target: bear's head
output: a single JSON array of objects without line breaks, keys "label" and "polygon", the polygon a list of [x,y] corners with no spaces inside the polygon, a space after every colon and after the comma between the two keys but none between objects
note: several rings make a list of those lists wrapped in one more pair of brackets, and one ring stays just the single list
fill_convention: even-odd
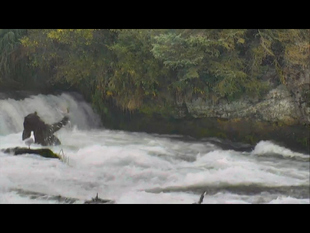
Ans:
[{"label": "bear's head", "polygon": [[24,119],[24,121],[23,125],[25,130],[28,131],[34,131],[40,128],[42,129],[45,128],[46,124],[44,122],[37,114],[37,112],[33,112],[35,113],[28,114]]}]

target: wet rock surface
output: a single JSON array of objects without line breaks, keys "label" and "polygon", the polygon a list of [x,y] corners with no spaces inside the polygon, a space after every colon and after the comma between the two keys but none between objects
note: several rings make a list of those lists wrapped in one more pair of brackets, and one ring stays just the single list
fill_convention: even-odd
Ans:
[{"label": "wet rock surface", "polygon": [[284,85],[281,85],[276,88],[272,90],[261,100],[257,100],[245,98],[228,103],[227,101],[223,101],[215,105],[209,100],[204,101],[200,98],[190,102],[186,102],[186,104],[189,114],[196,118],[213,117],[226,119],[241,118],[251,118],[260,121],[277,122],[281,122],[298,123],[299,119],[299,113],[297,110],[295,101],[292,97],[289,91]]},{"label": "wet rock surface", "polygon": [[49,149],[48,148],[38,149],[31,149],[24,147],[17,147],[13,148],[1,149],[2,152],[15,155],[32,154],[40,155],[41,156],[47,158],[53,158],[60,159],[60,157],[55,153]]}]

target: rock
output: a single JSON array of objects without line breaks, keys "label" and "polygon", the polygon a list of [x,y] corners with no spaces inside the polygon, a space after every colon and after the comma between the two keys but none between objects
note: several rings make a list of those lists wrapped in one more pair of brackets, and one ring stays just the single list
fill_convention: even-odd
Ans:
[{"label": "rock", "polygon": [[64,197],[60,195],[48,195],[43,193],[30,191],[25,190],[21,189],[12,189],[12,191],[14,191],[19,195],[23,197],[27,197],[31,199],[47,200],[52,201],[56,201],[60,203],[69,204],[73,204],[79,201],[81,201],[80,200],[76,198]]},{"label": "rock", "polygon": [[41,149],[33,149],[18,147],[14,147],[16,148],[9,148],[0,150],[5,153],[13,154],[14,155],[31,154],[36,154],[46,158],[52,158],[61,159],[59,155],[56,154],[49,149],[45,148]]},{"label": "rock", "polygon": [[[73,204],[80,203],[82,204],[83,200],[77,199],[79,198],[66,197],[59,195],[50,195],[43,193],[39,192],[35,192],[21,189],[12,189],[12,191],[14,191],[21,196],[30,198],[31,199],[39,199],[43,200],[56,201],[60,203],[69,204]],[[85,201],[83,204],[113,204],[116,203],[112,200],[102,199],[98,198],[98,193],[97,196],[91,200],[89,201]]]},{"label": "rock", "polygon": [[278,87],[272,90],[261,100],[253,100],[246,98],[234,101],[230,103],[226,102],[217,104],[216,105],[211,102],[211,100],[204,101],[200,98],[190,102],[186,102],[186,104],[189,114],[196,118],[210,118],[212,117],[225,119],[244,118],[254,118],[259,121],[276,122],[289,122],[289,124],[297,123],[299,117],[294,100],[291,96],[290,93],[284,85],[279,85]]},{"label": "rock", "polygon": [[96,196],[97,197],[90,199],[92,200],[85,201],[84,204],[114,204],[114,201],[113,200],[103,199],[102,199],[98,197],[98,192]]},{"label": "rock", "polygon": [[302,69],[294,67],[289,67],[286,71],[286,85],[290,92],[295,103],[297,107],[298,114],[300,118],[300,123],[310,124],[310,69]]}]

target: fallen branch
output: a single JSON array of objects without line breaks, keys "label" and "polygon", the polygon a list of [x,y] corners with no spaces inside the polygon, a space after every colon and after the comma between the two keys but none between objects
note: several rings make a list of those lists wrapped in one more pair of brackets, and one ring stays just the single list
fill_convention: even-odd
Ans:
[{"label": "fallen branch", "polygon": [[192,203],[195,204],[201,204],[203,201],[204,197],[207,193],[205,190],[201,195],[199,201],[196,203]]}]

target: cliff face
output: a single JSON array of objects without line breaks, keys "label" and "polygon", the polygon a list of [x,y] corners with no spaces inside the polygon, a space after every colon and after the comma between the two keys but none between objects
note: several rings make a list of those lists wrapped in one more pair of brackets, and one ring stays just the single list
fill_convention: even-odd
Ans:
[{"label": "cliff face", "polygon": [[297,150],[307,151],[309,154],[310,136],[310,70],[296,72],[297,69],[290,69],[284,78],[284,84],[276,86],[260,99],[249,98],[245,96],[238,100],[230,102],[223,100],[217,103],[199,98],[189,101],[179,101],[179,110],[176,118],[187,122],[190,117],[195,123],[191,125],[192,129],[201,137],[213,136],[248,142],[249,143],[256,143],[261,140],[272,140],[284,143],[286,145]]},{"label": "cliff face", "polygon": [[[184,102],[188,112],[193,118],[207,118],[212,117],[224,119],[233,119],[235,118],[250,119],[258,121],[263,121],[273,123],[280,123],[285,125],[310,124],[310,70],[305,70],[305,71],[293,74],[291,72],[286,78],[286,85],[281,84],[270,91],[262,99],[256,99],[244,97],[236,101],[230,102],[223,100],[220,102],[215,104],[210,100],[203,100],[200,98],[190,101],[186,101]],[[293,78],[292,75],[296,75]]]},{"label": "cliff face", "polygon": [[232,119],[237,118],[250,119],[260,121],[275,122],[279,122],[288,123],[289,125],[294,124],[299,122],[300,116],[297,105],[292,97],[290,93],[284,85],[281,85],[270,91],[266,96],[260,100],[257,100],[246,98],[241,99],[230,103],[222,101],[222,102],[215,105],[210,100],[204,101],[201,99],[197,99],[193,101],[189,102],[185,102],[189,114],[194,117],[197,118],[214,117],[224,119]]},{"label": "cliff face", "polygon": [[[215,137],[254,145],[262,140],[271,140],[289,148],[293,150],[305,153],[310,153],[309,144],[310,146],[310,114],[309,75],[310,71],[299,74],[299,78],[286,77],[290,82],[275,86],[267,93],[259,99],[249,98],[244,96],[240,99],[235,101],[229,102],[223,99],[217,103],[213,103],[212,100],[205,100],[198,98],[187,101],[182,98],[176,98],[177,105],[173,109],[174,114],[167,117],[160,117],[135,113],[125,116],[120,112],[111,112],[113,116],[113,120],[105,119],[105,126],[114,129],[163,134],[175,134],[186,135],[198,138],[202,138]],[[118,115],[123,119],[115,119]],[[114,124],[109,124],[110,121],[115,121]],[[171,106],[167,107],[169,111]],[[269,80],[268,76],[265,80]]]},{"label": "cliff face", "polygon": [[301,71],[297,69],[291,68],[290,68],[285,80],[287,88],[289,89],[292,94],[297,111],[299,122],[302,123],[309,124],[310,122],[310,69],[306,69]]}]

